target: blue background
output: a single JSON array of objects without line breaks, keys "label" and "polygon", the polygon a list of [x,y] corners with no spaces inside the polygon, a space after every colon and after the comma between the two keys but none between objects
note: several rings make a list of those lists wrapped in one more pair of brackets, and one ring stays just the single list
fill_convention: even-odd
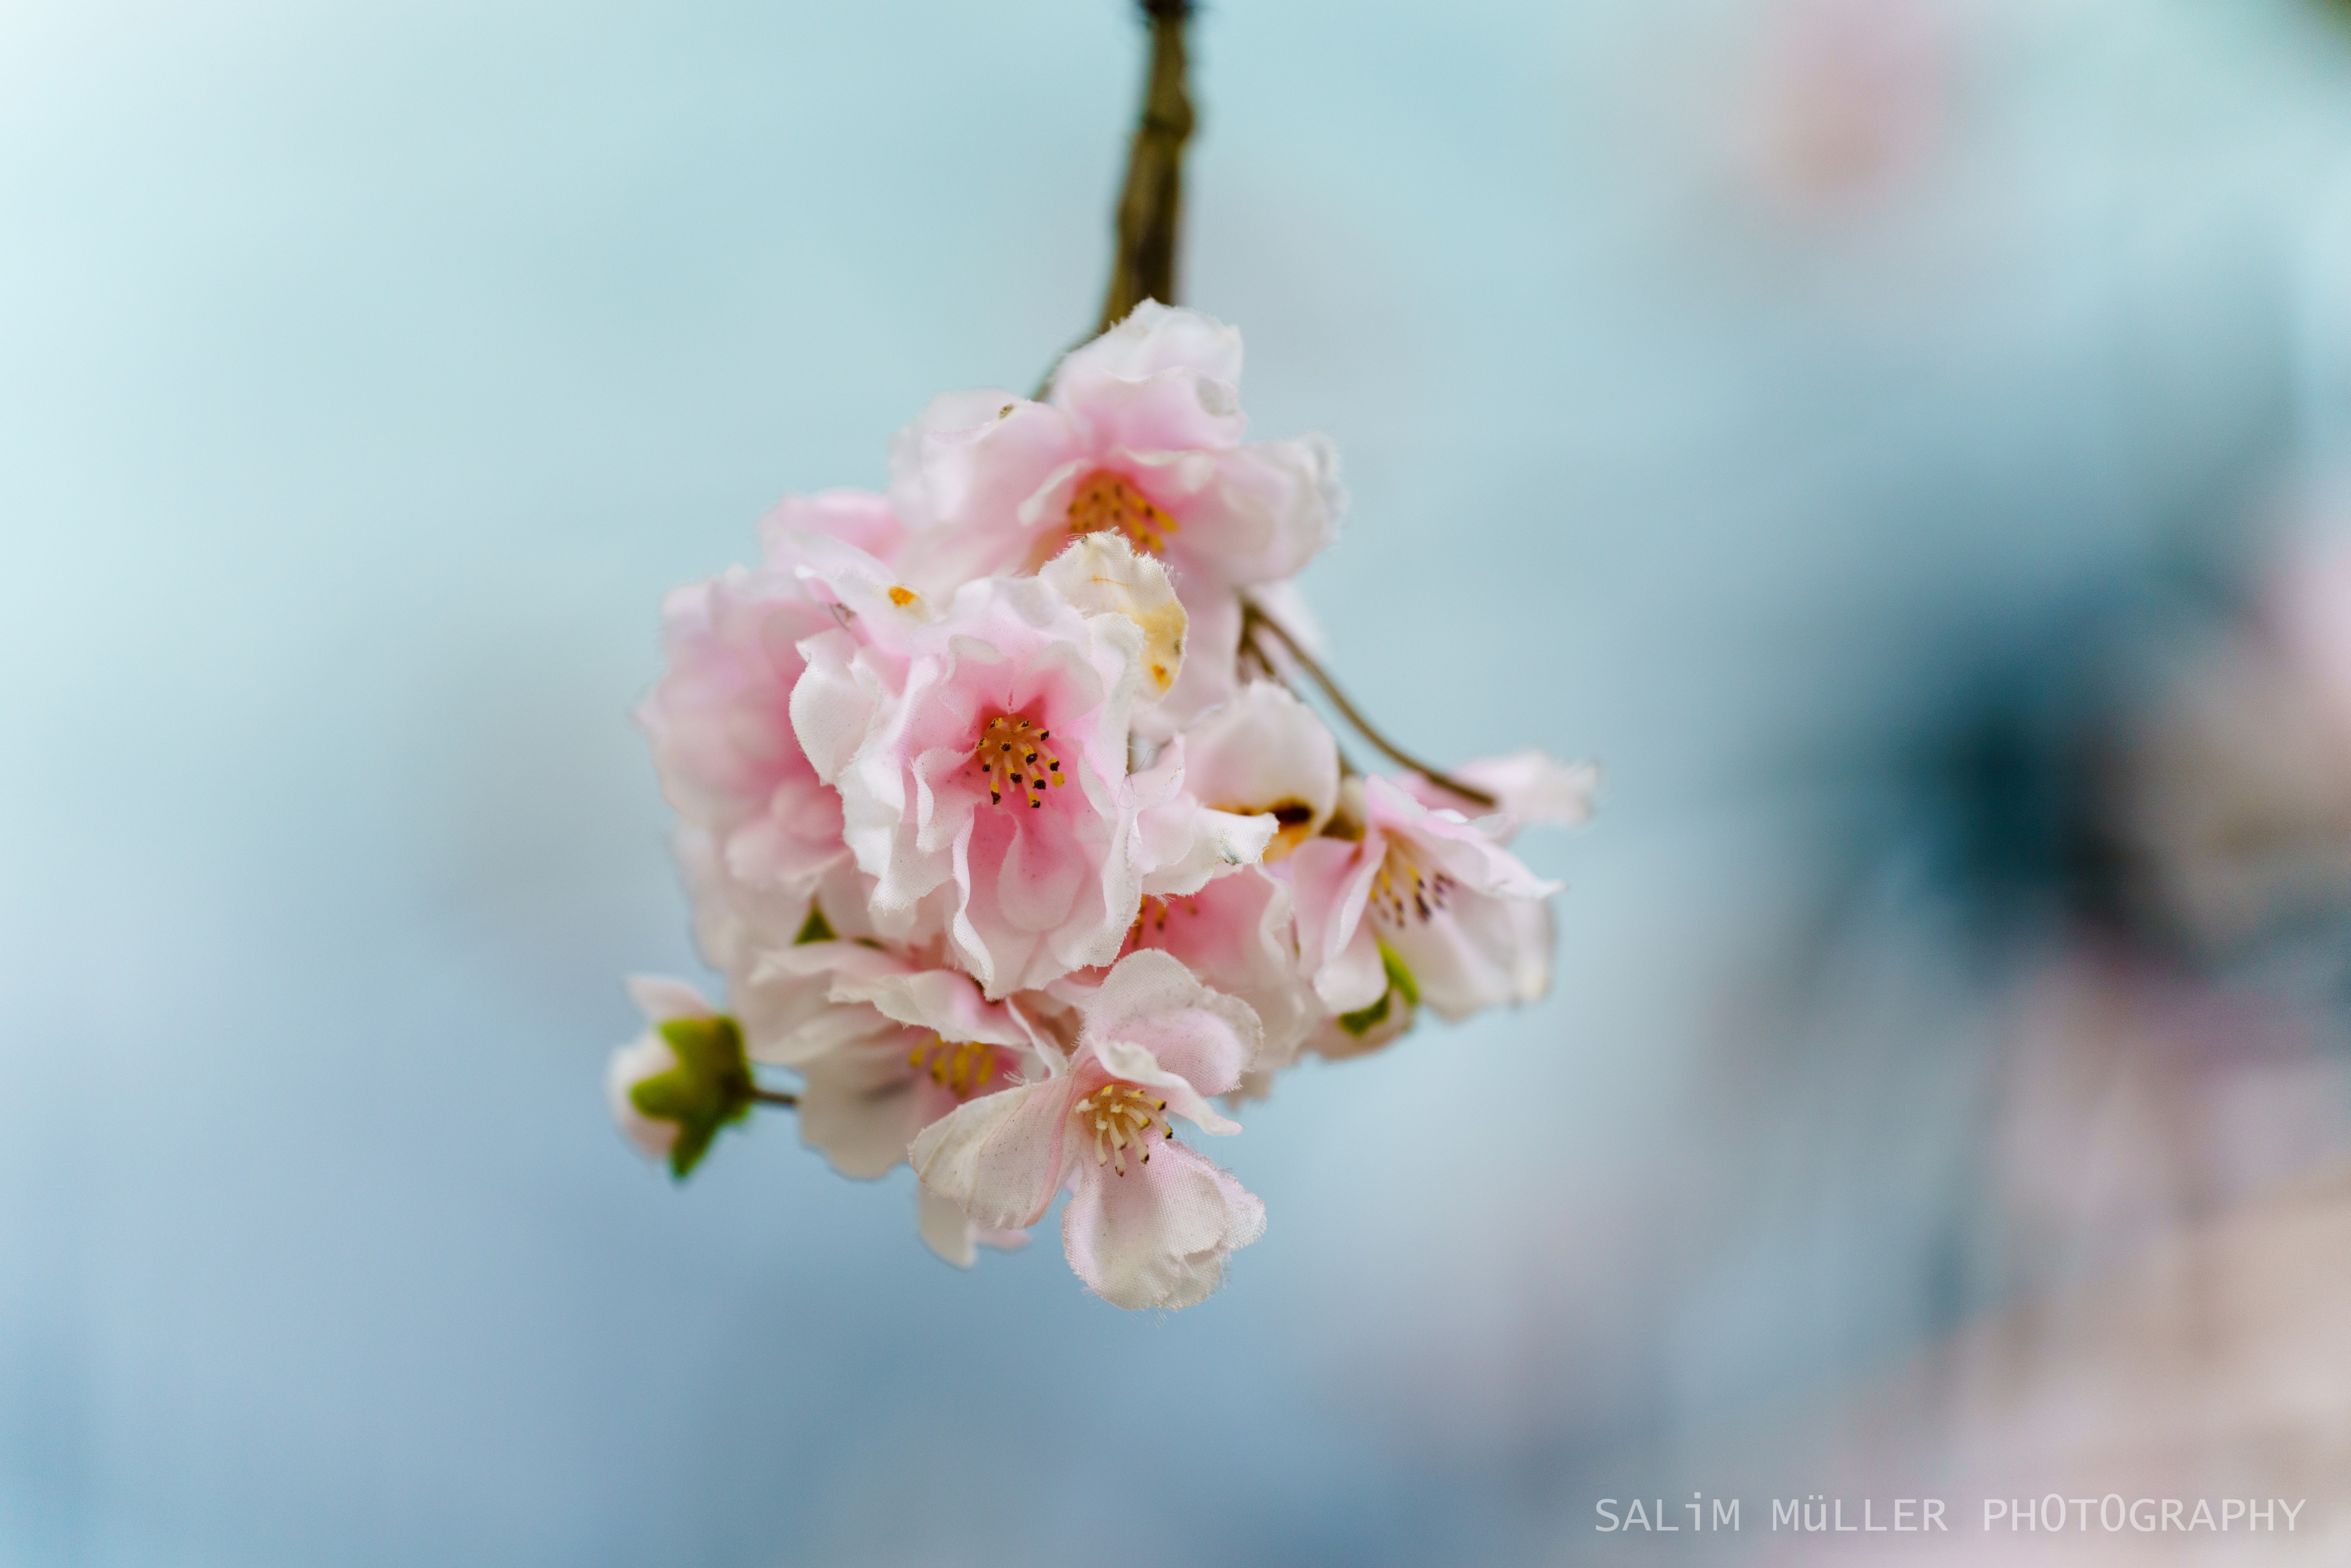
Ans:
[{"label": "blue background", "polygon": [[1220,1154],[1268,1203],[1271,1228],[1198,1310],[1129,1317],[1083,1293],[1054,1241],[956,1276],[914,1239],[908,1178],[846,1184],[771,1120],[677,1189],[632,1157],[605,1118],[603,1055],[635,1028],[618,977],[694,965],[633,703],[653,677],[658,595],[752,552],[755,518],[784,492],[883,481],[887,438],[938,389],[1031,382],[1096,304],[1141,38],[1116,0],[855,5],[16,2],[0,8],[0,1564],[1400,1563],[1539,1562],[1583,1541],[1595,1479],[1690,1431],[1893,1357],[1971,1309],[1965,982],[1887,956],[1882,1049],[1720,1058],[1781,934],[1817,916],[1822,868],[1879,832],[1913,728],[2124,584],[2233,570],[2262,486],[2332,439],[2311,349],[2313,225],[2351,204],[2351,54],[2319,12],[2265,0],[2053,0],[1945,6],[1928,146],[1861,196],[1792,205],[1741,161],[1742,111],[1774,8],[1755,0],[1357,5],[1226,0],[1199,23],[1186,293],[1245,331],[1255,428],[1334,435],[1354,498],[1346,537],[1306,580],[1337,666],[1395,733],[1440,758],[1539,745],[1609,768],[1602,822],[1529,852],[1568,880],[1553,998],[1343,1067],[1301,1069]]}]

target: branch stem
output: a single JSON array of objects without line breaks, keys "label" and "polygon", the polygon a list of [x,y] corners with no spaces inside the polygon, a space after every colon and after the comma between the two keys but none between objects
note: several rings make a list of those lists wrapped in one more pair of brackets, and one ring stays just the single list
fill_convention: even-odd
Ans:
[{"label": "branch stem", "polygon": [[1262,662],[1270,662],[1254,639],[1261,628],[1278,640],[1288,660],[1312,680],[1340,714],[1373,747],[1398,765],[1419,774],[1442,789],[1489,810],[1499,806],[1499,800],[1489,792],[1460,781],[1412,756],[1386,738],[1349,699],[1332,679],[1280,623],[1247,599],[1243,600],[1242,643]]},{"label": "branch stem", "polygon": [[1096,332],[1108,331],[1146,298],[1176,303],[1176,264],[1181,219],[1182,158],[1196,120],[1186,85],[1186,30],[1191,0],[1141,0],[1141,7],[1151,28],[1151,53],[1139,120],[1132,140],[1126,174],[1116,214],[1115,248],[1111,277]]},{"label": "branch stem", "polygon": [[755,1085],[751,1091],[751,1097],[755,1103],[783,1108],[796,1108],[799,1103],[799,1096],[790,1092],[773,1090]]}]

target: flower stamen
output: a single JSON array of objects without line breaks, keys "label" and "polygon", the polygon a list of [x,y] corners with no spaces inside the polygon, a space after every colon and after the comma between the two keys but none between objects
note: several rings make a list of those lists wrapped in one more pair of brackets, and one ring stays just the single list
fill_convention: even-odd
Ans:
[{"label": "flower stamen", "polygon": [[1159,556],[1179,526],[1176,518],[1152,502],[1130,479],[1109,469],[1094,470],[1077,482],[1068,508],[1069,530],[1072,536],[1104,530],[1117,530],[1139,552]]},{"label": "flower stamen", "polygon": [[1036,727],[1029,719],[1016,716],[998,716],[987,721],[975,748],[975,761],[988,781],[991,802],[1001,804],[1008,791],[1034,809],[1041,807],[1046,788],[1061,786],[1066,782],[1059,758],[1041,753],[1041,744],[1049,740],[1050,731]]},{"label": "flower stamen", "polygon": [[1402,846],[1391,841],[1370,892],[1368,908],[1377,921],[1391,926],[1400,926],[1414,919],[1424,925],[1446,908],[1458,883],[1448,873],[1439,871],[1426,876]]},{"label": "flower stamen", "polygon": [[1167,1138],[1174,1138],[1173,1124],[1165,1120],[1166,1101],[1134,1084],[1112,1082],[1076,1102],[1071,1112],[1081,1126],[1093,1132],[1098,1166],[1110,1165],[1120,1177],[1125,1174],[1125,1153],[1131,1145],[1140,1152],[1140,1164],[1149,1164],[1150,1153],[1148,1140],[1155,1122]]},{"label": "flower stamen", "polygon": [[997,1063],[994,1047],[979,1042],[948,1042],[935,1033],[927,1042],[917,1044],[908,1056],[907,1066],[928,1075],[934,1082],[949,1090],[958,1100],[968,1099],[990,1082],[996,1075]]}]

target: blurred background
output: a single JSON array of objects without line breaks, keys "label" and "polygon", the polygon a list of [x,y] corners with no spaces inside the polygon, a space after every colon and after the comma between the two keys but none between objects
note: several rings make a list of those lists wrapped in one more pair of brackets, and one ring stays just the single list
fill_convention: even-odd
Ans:
[{"label": "blurred background", "polygon": [[[907,1176],[846,1184],[774,1118],[674,1189],[608,1126],[602,1060],[635,1026],[622,972],[695,969],[634,702],[653,679],[659,594],[753,552],[755,519],[784,492],[882,481],[888,436],[942,388],[1029,384],[1094,310],[1143,43],[1123,0],[870,5],[0,0],[0,1565],[1499,1563],[1645,1560],[1645,1539],[1593,1533],[1597,1498],[1743,1497],[1748,1528],[1658,1553],[1792,1562],[1767,1497],[2011,1494],[2309,1498],[2290,1541],[2039,1540],[2046,1561],[2340,1562],[2351,1544],[2351,16],[2308,0],[1492,0],[1443,5],[1221,0],[1197,22],[1188,300],[1245,329],[1256,429],[1333,434],[1354,497],[1348,534],[1306,580],[1338,669],[1407,745],[1449,758],[1535,744],[1608,768],[1602,819],[1530,854],[1568,882],[1552,999],[1294,1077],[1220,1150],[1271,1214],[1218,1298],[1175,1317],[1129,1317],[1084,1294],[1050,1242],[956,1276],[914,1238]],[[1963,1527],[1947,1557],[2022,1555]]]}]

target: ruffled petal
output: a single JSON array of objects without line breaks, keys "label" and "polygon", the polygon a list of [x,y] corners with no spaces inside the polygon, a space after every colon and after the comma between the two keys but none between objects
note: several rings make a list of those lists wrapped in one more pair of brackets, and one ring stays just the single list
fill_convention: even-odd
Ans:
[{"label": "ruffled petal", "polygon": [[1172,370],[1186,370],[1236,386],[1243,370],[1243,342],[1238,330],[1195,309],[1144,299],[1118,324],[1063,357],[1053,377],[1053,395],[1068,393],[1098,378],[1140,381]]},{"label": "ruffled petal", "polygon": [[1081,1042],[1113,1077],[1161,1090],[1172,1109],[1212,1134],[1238,1132],[1239,1126],[1213,1111],[1204,1097],[1229,1092],[1254,1061],[1263,1044],[1262,1024],[1246,1003],[1206,988],[1176,956],[1155,949],[1142,949],[1121,959],[1092,995],[1081,1003]]},{"label": "ruffled petal", "polygon": [[1051,522],[1027,528],[1019,521],[1023,503],[1080,454],[1083,437],[1066,412],[998,389],[941,395],[893,442],[890,503],[914,533],[899,559],[917,586],[935,592],[951,592],[956,584],[991,574],[1023,570]]},{"label": "ruffled petal", "polygon": [[1251,681],[1186,732],[1186,788],[1203,802],[1226,811],[1249,814],[1272,813],[1280,828],[1269,854],[1285,854],[1315,834],[1332,816],[1339,795],[1340,773],[1336,741],[1307,705],[1273,682]]},{"label": "ruffled petal", "polygon": [[1099,531],[1076,538],[1040,570],[1040,577],[1074,607],[1086,615],[1118,614],[1132,622],[1142,634],[1140,655],[1144,700],[1155,701],[1167,695],[1181,670],[1188,620],[1164,566],[1148,555],[1138,555],[1123,536]]},{"label": "ruffled petal", "polygon": [[1280,824],[1270,814],[1245,814],[1203,806],[1188,785],[1186,737],[1177,737],[1165,745],[1149,768],[1130,776],[1135,810],[1132,858],[1142,875],[1141,890],[1145,896],[1189,894],[1215,877],[1260,861]]},{"label": "ruffled petal", "polygon": [[1294,935],[1291,890],[1286,883],[1259,868],[1246,868],[1215,879],[1193,894],[1147,901],[1132,939],[1138,947],[1158,948],[1176,956],[1207,987],[1245,1002],[1259,1019],[1265,1038],[1245,1079],[1289,1065],[1323,1010],[1300,970]]},{"label": "ruffled petal", "polygon": [[1489,1007],[1532,1002],[1548,993],[1552,940],[1552,913],[1543,899],[1497,898],[1458,893],[1444,911],[1426,921],[1408,921],[1387,931],[1384,936],[1413,977],[1423,1002],[1440,1016],[1456,1021]]},{"label": "ruffled petal", "polygon": [[1070,1114],[1078,1080],[1064,1076],[1036,1084],[1019,1085],[970,1101],[923,1130],[914,1139],[909,1158],[924,1184],[949,1200],[983,1228],[1025,1229],[1043,1216],[1061,1183]]},{"label": "ruffled petal", "polygon": [[1031,1036],[1002,1004],[987,1002],[975,980],[955,970],[925,969],[837,976],[831,993],[836,1001],[862,1001],[893,1020],[926,1030],[951,1042],[971,1041],[1020,1050],[1029,1049]]},{"label": "ruffled petal", "polygon": [[[1504,839],[1529,825],[1575,826],[1590,819],[1601,782],[1600,768],[1589,762],[1564,764],[1531,748],[1502,758],[1479,759],[1450,768],[1452,778],[1493,795],[1499,822],[1482,821],[1478,825]],[[1421,803],[1434,809],[1450,808],[1467,814],[1478,807],[1427,779],[1410,778],[1399,780],[1401,787]]]},{"label": "ruffled petal", "polygon": [[1097,1294],[1123,1309],[1180,1308],[1201,1301],[1222,1283],[1226,1255],[1262,1236],[1266,1223],[1263,1204],[1228,1173],[1178,1142],[1155,1143],[1151,1163],[1129,1162],[1122,1176],[1104,1167],[1084,1167],[1064,1213],[1063,1238],[1070,1266]]},{"label": "ruffled petal", "polygon": [[1345,501],[1334,447],[1322,437],[1310,436],[1286,441],[1251,444],[1215,455],[1214,504],[1195,508],[1199,522],[1184,555],[1187,563],[1196,559],[1194,552],[1213,552],[1218,580],[1241,585],[1282,580],[1293,576],[1336,538]]},{"label": "ruffled petal", "polygon": [[839,539],[878,559],[891,560],[903,546],[908,532],[882,494],[851,488],[834,488],[806,497],[789,497],[778,505],[759,524],[759,535],[769,563],[789,568],[798,562],[799,553],[788,541],[795,535],[818,534]]},{"label": "ruffled petal", "polygon": [[791,688],[788,701],[791,726],[818,779],[828,785],[835,783],[868,737],[876,706],[886,694],[872,664],[859,659],[860,646],[847,632],[836,629],[815,633],[799,645],[807,668]]},{"label": "ruffled petal", "polygon": [[1331,1012],[1344,1014],[1373,1005],[1386,990],[1387,981],[1364,915],[1371,888],[1385,855],[1385,842],[1375,834],[1360,842],[1319,838],[1301,846],[1286,862],[1295,894],[1301,961],[1319,998]]},{"label": "ruffled petal", "polygon": [[916,1092],[918,1079],[906,1063],[908,1048],[926,1041],[921,1032],[893,1027],[864,1042],[839,1047],[804,1064],[798,1117],[802,1142],[822,1153],[842,1175],[862,1179],[879,1177],[907,1157],[908,1146],[920,1126]]}]

